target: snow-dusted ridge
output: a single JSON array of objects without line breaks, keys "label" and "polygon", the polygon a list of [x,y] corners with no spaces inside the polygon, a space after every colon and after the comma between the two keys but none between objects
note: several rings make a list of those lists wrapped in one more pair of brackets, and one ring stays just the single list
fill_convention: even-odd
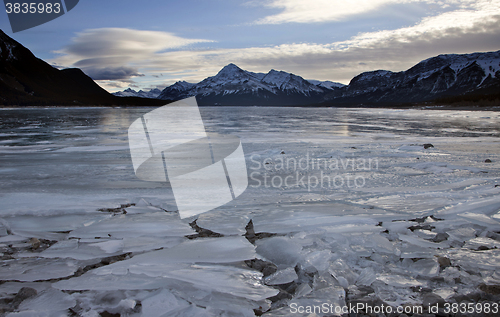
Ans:
[{"label": "snow-dusted ridge", "polygon": [[447,96],[455,96],[480,90],[481,94],[490,93],[500,86],[500,51],[483,53],[439,55],[422,61],[405,71],[395,72],[384,70],[365,72],[353,78],[348,85],[329,81],[307,80],[295,74],[272,69],[267,74],[249,72],[232,63],[221,69],[219,73],[196,84],[189,84],[185,82],[178,82],[162,91],[158,98],[166,100],[177,100],[196,96],[200,105],[307,105],[324,103],[331,104],[369,104],[421,102]]},{"label": "snow-dusted ridge", "polygon": [[134,97],[149,98],[153,99],[157,98],[160,94],[161,90],[157,88],[146,91],[142,90],[136,91],[130,88],[128,88],[123,91],[116,92],[111,94],[120,97]]},{"label": "snow-dusted ridge", "polygon": [[346,85],[341,83],[329,81],[310,80],[306,80],[309,82],[317,86],[329,89],[341,88],[346,86]]},{"label": "snow-dusted ridge", "polygon": [[215,76],[209,77],[196,84],[189,84],[185,82],[177,82],[171,86],[167,87],[158,98],[168,100],[177,100],[192,96],[197,96],[199,103],[203,104],[210,103],[214,104],[223,103],[229,98],[231,99],[230,103],[239,102],[233,99],[243,100],[248,104],[260,104],[264,99],[272,103],[281,104],[283,100],[287,100],[283,105],[293,104],[295,102],[303,102],[305,98],[312,98],[316,100],[327,91],[333,89],[314,84],[306,80],[299,76],[289,73],[272,69],[267,74],[250,72],[242,69],[235,64],[231,63],[220,70]]}]

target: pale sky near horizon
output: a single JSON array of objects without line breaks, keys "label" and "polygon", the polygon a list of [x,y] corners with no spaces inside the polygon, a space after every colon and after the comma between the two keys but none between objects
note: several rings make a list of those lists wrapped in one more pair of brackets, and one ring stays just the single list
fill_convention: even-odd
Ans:
[{"label": "pale sky near horizon", "polygon": [[37,57],[60,67],[78,67],[109,91],[123,90],[128,87],[135,89],[163,88],[179,80],[195,83],[218,72],[224,65],[234,63],[244,69],[255,72],[267,72],[271,69],[287,71],[309,79],[338,81],[346,84],[356,75],[362,72],[383,69],[394,71],[405,70],[422,60],[439,54],[495,51],[500,49],[500,0],[443,0],[439,1],[419,0],[355,0],[349,1],[327,0],[190,0],[180,1],[80,0],[79,4],[71,11],[59,18],[40,26],[13,34],[5,11],[0,19],[0,28],[7,34],[31,50]]}]

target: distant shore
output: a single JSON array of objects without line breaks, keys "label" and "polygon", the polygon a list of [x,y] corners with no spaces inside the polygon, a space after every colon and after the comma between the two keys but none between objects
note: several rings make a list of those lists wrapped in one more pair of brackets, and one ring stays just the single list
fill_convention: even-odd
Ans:
[{"label": "distant shore", "polygon": [[[350,109],[389,109],[412,110],[443,110],[466,111],[500,111],[500,104],[493,106],[456,105],[408,105],[376,106],[353,105],[351,106],[313,105],[292,105],[288,106],[248,105],[240,105],[236,106],[230,105],[199,105],[199,107],[257,107],[280,108],[327,108]],[[63,108],[72,109],[101,108],[156,108],[160,106],[148,106],[126,105],[79,105],[75,106],[63,105],[39,106],[9,105],[0,105],[0,110],[39,109],[59,109]]]}]

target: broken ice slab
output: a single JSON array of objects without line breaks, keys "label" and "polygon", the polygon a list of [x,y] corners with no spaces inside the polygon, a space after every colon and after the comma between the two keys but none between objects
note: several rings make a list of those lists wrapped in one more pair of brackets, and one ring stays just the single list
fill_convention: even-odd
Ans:
[{"label": "broken ice slab", "polygon": [[411,259],[409,264],[408,269],[411,274],[416,277],[420,275],[420,276],[427,277],[433,277],[438,275],[440,267],[438,262],[436,258],[430,258],[426,259],[422,259],[415,262]]},{"label": "broken ice slab", "polygon": [[299,298],[307,295],[311,293],[312,292],[312,288],[310,287],[308,283],[303,283],[298,286],[295,294],[295,298]]},{"label": "broken ice slab", "polygon": [[352,245],[359,245],[372,252],[379,254],[399,254],[399,250],[395,246],[394,244],[385,237],[379,234],[355,234],[357,235],[348,236],[349,242]]},{"label": "broken ice slab", "polygon": [[118,215],[101,221],[85,227],[78,228],[70,233],[68,237],[79,238],[107,238],[111,237],[117,239],[146,236],[153,237],[178,237],[193,234],[193,230],[186,222],[182,222],[177,214],[171,214],[164,212],[152,213],[128,215]]},{"label": "broken ice slab", "polygon": [[[417,305],[421,304],[420,299],[417,299],[413,287],[404,287],[391,285],[384,282],[380,280],[376,280],[371,286],[375,291],[374,297],[375,296],[385,303],[394,307],[398,306],[407,305]],[[391,278],[391,284],[393,284],[392,281],[397,280],[399,276],[394,274]],[[401,282],[408,282],[407,278],[401,276],[402,278]],[[417,284],[410,282],[405,284]],[[420,284],[416,286],[426,285],[424,284]]]},{"label": "broken ice slab", "polygon": [[170,248],[181,243],[185,241],[185,237],[164,237],[160,238],[152,237],[133,237],[129,238],[123,238],[123,252],[127,253],[130,252],[142,252],[164,248]]},{"label": "broken ice slab", "polygon": [[409,227],[413,224],[417,224],[413,222],[403,221],[384,221],[382,225],[385,228],[391,233],[401,233],[406,234],[410,232],[411,231],[407,228]]},{"label": "broken ice slab", "polygon": [[28,282],[39,281],[62,278],[70,276],[74,274],[79,267],[72,261],[62,261],[58,259],[24,258],[22,259],[5,260],[0,267],[0,280],[7,281],[17,281]]},{"label": "broken ice slab", "polygon": [[294,242],[292,239],[285,237],[273,237],[265,239],[256,241],[257,246],[256,250],[259,255],[263,256],[278,266],[278,268],[294,267],[301,258],[302,260],[302,255],[301,253],[302,247]]},{"label": "broken ice slab", "polygon": [[469,249],[473,250],[477,250],[481,248],[492,249],[496,248],[500,248],[500,241],[497,241],[490,238],[484,237],[477,237],[466,242],[465,246],[463,247]]},{"label": "broken ice slab", "polygon": [[88,226],[94,223],[111,217],[111,215],[102,213],[94,213],[92,214],[58,215],[59,216],[20,216],[5,218],[4,219],[9,225],[13,233],[23,236],[41,238],[51,240],[58,240],[63,238],[67,235],[64,233],[78,228]]},{"label": "broken ice slab", "polygon": [[331,262],[329,266],[328,271],[342,286],[346,288],[350,285],[354,284],[357,279],[358,279],[359,275],[353,271],[349,265],[342,259],[338,259],[332,262]]},{"label": "broken ice slab", "polygon": [[500,208],[499,211],[491,215],[491,219],[492,218],[496,220],[500,221]]},{"label": "broken ice slab", "polygon": [[460,249],[448,249],[444,255],[450,259],[454,266],[459,266],[464,270],[468,270],[471,272],[476,272],[479,270],[487,270],[494,271],[498,269],[498,263],[500,263],[500,249],[487,250],[483,251],[471,251],[467,249],[464,248]]},{"label": "broken ice slab", "polygon": [[124,208],[124,209],[128,215],[137,214],[149,213],[156,212],[165,212],[165,211],[157,207],[147,205],[149,206],[132,206]]},{"label": "broken ice slab", "polygon": [[458,228],[446,231],[446,232],[449,236],[448,240],[451,241],[457,241],[464,242],[474,238],[477,236],[477,231],[474,227],[473,229],[469,224]]},{"label": "broken ice slab", "polygon": [[123,250],[124,244],[122,240],[107,240],[109,241],[98,242],[89,244],[90,247],[96,247],[100,249],[106,253],[109,254],[120,252]]},{"label": "broken ice slab", "polygon": [[330,265],[330,259],[332,258],[332,254],[330,250],[318,250],[310,252],[306,255],[305,256],[305,264],[313,267],[318,271],[326,271]]},{"label": "broken ice slab", "polygon": [[5,297],[9,295],[17,294],[23,287],[27,287],[35,289],[38,293],[39,293],[49,288],[51,288],[51,283],[49,282],[6,282],[1,285],[0,286],[0,297]]},{"label": "broken ice slab", "polygon": [[449,299],[456,294],[456,291],[452,288],[439,288],[434,290],[431,292],[439,296],[445,300],[447,300]]},{"label": "broken ice slab", "polygon": [[168,290],[162,289],[154,295],[145,299],[141,301],[142,307],[142,316],[146,317],[153,316],[161,317],[164,316],[169,316],[169,313],[184,309],[191,305],[185,300],[181,298],[178,298]]},{"label": "broken ice slab", "polygon": [[484,274],[484,282],[487,284],[494,284],[499,285],[500,283],[500,272],[496,271],[494,272],[485,272],[488,274]]},{"label": "broken ice slab", "polygon": [[481,214],[490,215],[494,214],[500,210],[500,198],[496,195],[492,197],[483,197],[471,199],[469,201],[461,202],[450,207],[445,208],[439,212],[438,217],[442,215],[460,214],[467,213],[476,213]]},{"label": "broken ice slab", "polygon": [[297,279],[298,277],[293,267],[291,267],[281,270],[280,270],[265,278],[264,283],[267,285],[275,285],[286,284],[291,282]]},{"label": "broken ice slab", "polygon": [[211,230],[218,233],[225,235],[241,235],[245,233],[245,227],[250,220],[249,216],[244,213],[240,212],[235,212],[234,208],[227,207],[229,208],[219,208],[208,213],[204,213],[199,216],[197,223],[200,227]]},{"label": "broken ice slab", "polygon": [[382,231],[382,228],[373,224],[365,224],[358,222],[357,223],[343,224],[336,225],[330,226],[323,226],[321,229],[325,230],[325,235],[333,233],[341,234],[345,234],[354,233],[352,234],[361,233],[378,233]]},{"label": "broken ice slab", "polygon": [[413,286],[423,286],[422,282],[421,282],[416,279],[411,277],[407,277],[399,275],[387,274],[380,274],[376,279],[383,282],[387,285],[396,287],[401,288],[409,288]]},{"label": "broken ice slab", "polygon": [[356,285],[369,286],[377,279],[376,275],[372,267],[368,267],[363,269],[358,277],[355,282]]},{"label": "broken ice slab", "polygon": [[[89,238],[85,239],[73,239],[60,241],[56,244],[44,252],[41,253],[41,256],[48,257],[63,257],[68,253],[76,252],[76,259],[77,258],[83,258],[86,256],[82,253],[93,254],[90,258],[108,253],[104,256],[110,256],[110,253],[119,253],[137,252],[142,253],[153,250],[172,247],[186,241],[186,237],[129,237],[131,238],[117,239],[93,239]],[[25,257],[30,257],[29,253],[21,255]],[[100,248],[103,251],[98,251],[96,247]],[[66,256],[69,257],[75,257],[71,256]],[[32,254],[31,256],[36,256]]]},{"label": "broken ice slab", "polygon": [[[117,289],[128,290],[133,290],[167,288],[178,288],[186,292],[191,289],[194,294],[200,290],[224,293],[239,297],[257,301],[277,295],[278,291],[261,284],[262,273],[230,266],[206,265],[193,265],[178,263],[161,263],[153,261],[150,265],[138,265],[127,267],[129,263],[122,261],[86,273],[82,276],[54,283],[53,287],[62,290],[113,290]],[[119,271],[117,267],[105,271],[102,269],[119,265],[127,270],[116,276],[110,271]]]},{"label": "broken ice slab", "polygon": [[102,258],[123,253],[123,241],[119,240],[100,241],[96,243],[82,243],[74,238],[70,240],[66,240],[60,241],[40,253],[33,253],[27,252],[16,255],[18,257],[23,258],[27,257],[58,258],[70,258],[78,260],[86,260]]},{"label": "broken ice slab", "polygon": [[458,216],[464,218],[470,222],[478,225],[485,226],[491,230],[500,230],[500,222],[482,213],[481,213],[465,212],[467,213],[458,214]]},{"label": "broken ice slab", "polygon": [[426,240],[431,240],[436,237],[437,234],[438,233],[427,230],[417,229],[416,231],[415,229],[413,233],[417,235],[420,238]]},{"label": "broken ice slab", "polygon": [[403,243],[400,247],[401,251],[401,253],[400,257],[404,259],[407,258],[433,258],[437,252],[436,249],[426,248],[428,247],[422,247],[412,244],[407,243]]},{"label": "broken ice slab", "polygon": [[277,291],[266,287],[261,284],[262,273],[247,269],[242,269],[229,266],[205,265],[191,265],[186,263],[227,263],[256,258],[255,247],[242,237],[223,237],[225,238],[189,240],[172,248],[140,254],[130,259],[118,262],[92,270],[80,277],[55,283],[53,287],[66,290],[79,290],[92,289],[96,290],[119,289],[151,289],[163,287],[176,287],[180,282],[189,284],[195,288],[231,294],[253,300],[261,300],[276,295]]},{"label": "broken ice slab", "polygon": [[7,236],[9,234],[10,230],[9,226],[8,228],[8,223],[2,223],[5,221],[2,219],[0,219],[0,237]]},{"label": "broken ice slab", "polygon": [[442,247],[446,247],[448,245],[444,245],[444,244],[427,241],[415,235],[409,235],[399,234],[399,239],[404,242],[410,243],[410,244],[424,248],[428,248],[435,249]]},{"label": "broken ice slab", "polygon": [[[215,292],[198,289],[195,294],[178,289],[170,290],[182,305],[176,305],[175,301],[172,306],[159,305],[155,307],[163,308],[163,311],[168,311],[167,315],[155,314],[149,314],[144,312],[144,301],[148,298],[141,301],[143,307],[142,312],[144,317],[155,316],[171,317],[172,316],[182,317],[187,316],[198,316],[202,317],[213,316],[230,316],[255,317],[254,308],[266,312],[270,307],[270,301],[266,300],[255,301],[239,297],[226,293]],[[183,308],[183,301],[188,301],[189,305]],[[192,311],[193,306],[201,310],[194,312]],[[169,307],[175,307],[182,306],[171,311]],[[159,294],[157,291],[152,294]],[[157,300],[162,298],[157,298]]]},{"label": "broken ice slab", "polygon": [[104,274],[113,273],[114,268],[128,267],[144,267],[169,263],[228,263],[241,261],[255,258],[257,255],[255,251],[255,247],[242,237],[223,237],[221,238],[210,238],[191,240],[186,241],[171,248],[149,252],[135,256],[131,259],[101,268],[100,274]]},{"label": "broken ice slab", "polygon": [[30,239],[27,237],[16,235],[8,235],[6,236],[0,237],[0,243],[4,244],[5,243],[20,242],[27,241]]},{"label": "broken ice slab", "polygon": [[144,198],[140,198],[135,204],[136,207],[141,207],[152,206],[150,202]]},{"label": "broken ice slab", "polygon": [[[194,298],[188,294],[178,289],[175,290],[176,295],[189,300],[198,307],[203,307],[206,309],[204,313],[210,316],[230,316],[255,317],[255,313],[254,310],[266,311],[270,309],[271,305],[271,301],[266,299],[256,301],[231,295],[232,294],[198,290]],[[178,317],[190,316],[192,315],[178,313]]]},{"label": "broken ice slab", "polygon": [[[304,231],[315,231],[325,229],[331,232],[337,231],[340,232],[363,232],[377,230],[382,228],[373,228],[369,226],[376,226],[377,221],[368,217],[356,216],[338,216],[338,210],[333,210],[329,213],[331,207],[325,207],[325,212],[299,211],[289,211],[281,210],[257,216],[252,218],[254,225],[255,232],[262,232],[285,233]],[[366,209],[358,208],[361,210],[366,213]],[[347,207],[343,205],[344,210]],[[335,212],[337,215],[331,215]]]},{"label": "broken ice slab", "polygon": [[76,301],[73,296],[55,289],[48,289],[37,296],[26,300],[21,303],[18,309],[19,313],[12,313],[6,316],[45,316],[49,317],[56,316],[67,316],[68,309],[76,305]]},{"label": "broken ice slab", "polygon": [[[362,189],[373,193],[374,197],[364,200],[363,203],[371,206],[390,211],[397,214],[408,213],[413,215],[426,212],[431,212],[437,208],[441,208],[446,206],[453,202],[453,199],[441,194],[437,195],[432,191],[420,191],[413,187],[397,187],[393,186],[380,188]],[[435,189],[435,191],[441,190],[443,189]]]}]

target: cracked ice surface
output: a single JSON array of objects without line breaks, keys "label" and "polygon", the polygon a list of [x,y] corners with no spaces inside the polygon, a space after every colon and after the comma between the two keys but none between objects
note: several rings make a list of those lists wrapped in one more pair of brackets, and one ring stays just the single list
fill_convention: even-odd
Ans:
[{"label": "cracked ice surface", "polygon": [[[249,187],[238,199],[198,217],[197,225],[224,236],[191,240],[185,237],[196,233],[188,223],[195,219],[179,219],[170,188],[165,184],[144,182],[136,178],[131,164],[126,132],[130,123],[152,109],[41,109],[3,110],[0,134],[0,250],[2,261],[0,268],[0,296],[10,303],[23,286],[35,289],[39,293],[14,307],[2,307],[13,316],[65,316],[71,310],[79,316],[97,316],[105,312],[127,316],[254,316],[256,311],[265,312],[264,316],[290,316],[290,305],[342,305],[360,300],[391,305],[420,304],[430,295],[452,302],[461,296],[482,293],[481,284],[500,285],[500,186],[500,133],[498,112],[390,110],[371,109],[227,108],[201,108],[206,131],[237,135],[241,138],[249,172]],[[326,178],[344,180],[343,186],[317,186],[314,181]],[[255,246],[242,237],[251,219],[256,235]],[[377,162],[369,169],[358,168],[352,163],[370,159]],[[352,186],[354,177],[362,177],[364,186]],[[424,149],[424,143],[432,143],[435,147]],[[251,266],[249,260],[260,259]]]}]

